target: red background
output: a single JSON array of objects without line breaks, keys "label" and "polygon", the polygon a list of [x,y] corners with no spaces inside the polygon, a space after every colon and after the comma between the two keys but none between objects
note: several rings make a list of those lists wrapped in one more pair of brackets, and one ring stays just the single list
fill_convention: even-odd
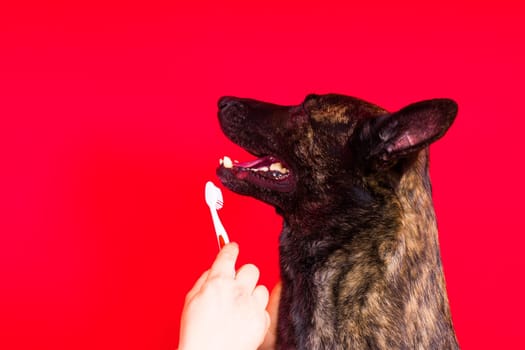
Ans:
[{"label": "red background", "polygon": [[[238,1],[194,2],[62,2],[2,4],[0,10],[0,349],[171,349],[177,346],[179,319],[185,293],[218,251],[203,194],[204,183],[212,178],[219,158],[226,155],[245,161],[249,157],[221,134],[216,118],[216,100],[228,94],[297,105],[307,93],[335,92],[357,96],[394,110],[422,98],[453,97],[460,105],[459,117],[445,138],[432,147],[431,168],[443,256],[453,317],[463,349],[525,349],[523,285],[523,149],[524,13],[519,1],[409,1],[327,2]],[[262,282],[270,287],[278,280],[277,239],[281,223],[271,207],[224,190],[225,206],[220,214],[231,237],[241,244],[241,263],[253,262],[262,269]]]}]

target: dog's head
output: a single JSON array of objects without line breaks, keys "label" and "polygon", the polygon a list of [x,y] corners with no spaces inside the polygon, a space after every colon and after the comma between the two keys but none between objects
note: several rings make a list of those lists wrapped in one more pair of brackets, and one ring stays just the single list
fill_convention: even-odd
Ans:
[{"label": "dog's head", "polygon": [[401,164],[442,136],[453,122],[457,111],[456,103],[447,99],[435,99],[412,104],[392,114],[375,105],[356,98],[340,95],[330,94],[326,95],[308,95],[302,104],[295,106],[282,106],[249,99],[222,97],[219,102],[219,118],[221,127],[226,136],[255,156],[256,160],[233,164],[227,158],[218,169],[217,174],[225,186],[240,194],[249,195],[275,206],[281,213],[291,213],[308,207],[313,209],[326,199],[347,190],[364,200],[374,194],[369,193],[367,181],[376,177],[388,178],[395,173],[398,177],[403,168]]}]

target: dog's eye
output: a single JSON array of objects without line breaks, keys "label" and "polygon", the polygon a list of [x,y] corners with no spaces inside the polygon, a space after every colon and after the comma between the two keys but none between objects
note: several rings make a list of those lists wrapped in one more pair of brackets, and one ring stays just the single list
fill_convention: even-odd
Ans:
[{"label": "dog's eye", "polygon": [[311,99],[316,99],[320,96],[316,94],[308,94],[305,99],[305,101],[307,101]]},{"label": "dog's eye", "polygon": [[303,109],[307,112],[309,112],[313,110],[318,109],[319,105],[319,95],[313,94],[309,94],[305,99],[302,105]]},{"label": "dog's eye", "polygon": [[303,105],[311,105],[317,103],[319,96],[319,95],[314,94],[310,94],[308,95],[307,95],[303,103]]},{"label": "dog's eye", "polygon": [[308,119],[308,114],[305,110],[303,106],[300,106],[290,109],[289,117],[290,116],[289,120],[294,124],[300,124],[306,122]]}]

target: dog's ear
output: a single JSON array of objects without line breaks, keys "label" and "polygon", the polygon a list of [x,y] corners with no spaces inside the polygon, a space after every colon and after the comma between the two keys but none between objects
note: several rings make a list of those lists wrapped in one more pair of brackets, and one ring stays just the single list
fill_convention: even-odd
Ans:
[{"label": "dog's ear", "polygon": [[391,164],[400,158],[404,157],[420,150],[426,147],[444,135],[455,119],[457,112],[457,104],[453,101],[449,99],[433,99],[412,104],[392,114],[377,118],[371,121],[372,125],[367,128],[369,146],[367,158],[377,164]]}]

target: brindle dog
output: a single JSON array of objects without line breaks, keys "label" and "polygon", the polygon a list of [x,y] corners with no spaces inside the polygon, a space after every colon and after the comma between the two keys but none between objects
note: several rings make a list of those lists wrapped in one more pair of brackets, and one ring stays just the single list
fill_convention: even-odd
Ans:
[{"label": "brindle dog", "polygon": [[438,243],[438,235],[431,194],[428,164],[428,146],[444,135],[454,120],[457,112],[457,103],[447,99],[435,99],[412,104],[394,113],[359,99],[341,95],[309,95],[301,105],[283,106],[247,99],[224,97],[219,100],[219,119],[222,130],[230,139],[259,158],[251,162],[233,163],[227,158],[217,170],[218,176],[226,187],[238,193],[251,196],[273,205],[284,220],[280,241],[280,261],[282,289],[279,311],[277,348],[286,349],[458,349],[451,319]]}]

